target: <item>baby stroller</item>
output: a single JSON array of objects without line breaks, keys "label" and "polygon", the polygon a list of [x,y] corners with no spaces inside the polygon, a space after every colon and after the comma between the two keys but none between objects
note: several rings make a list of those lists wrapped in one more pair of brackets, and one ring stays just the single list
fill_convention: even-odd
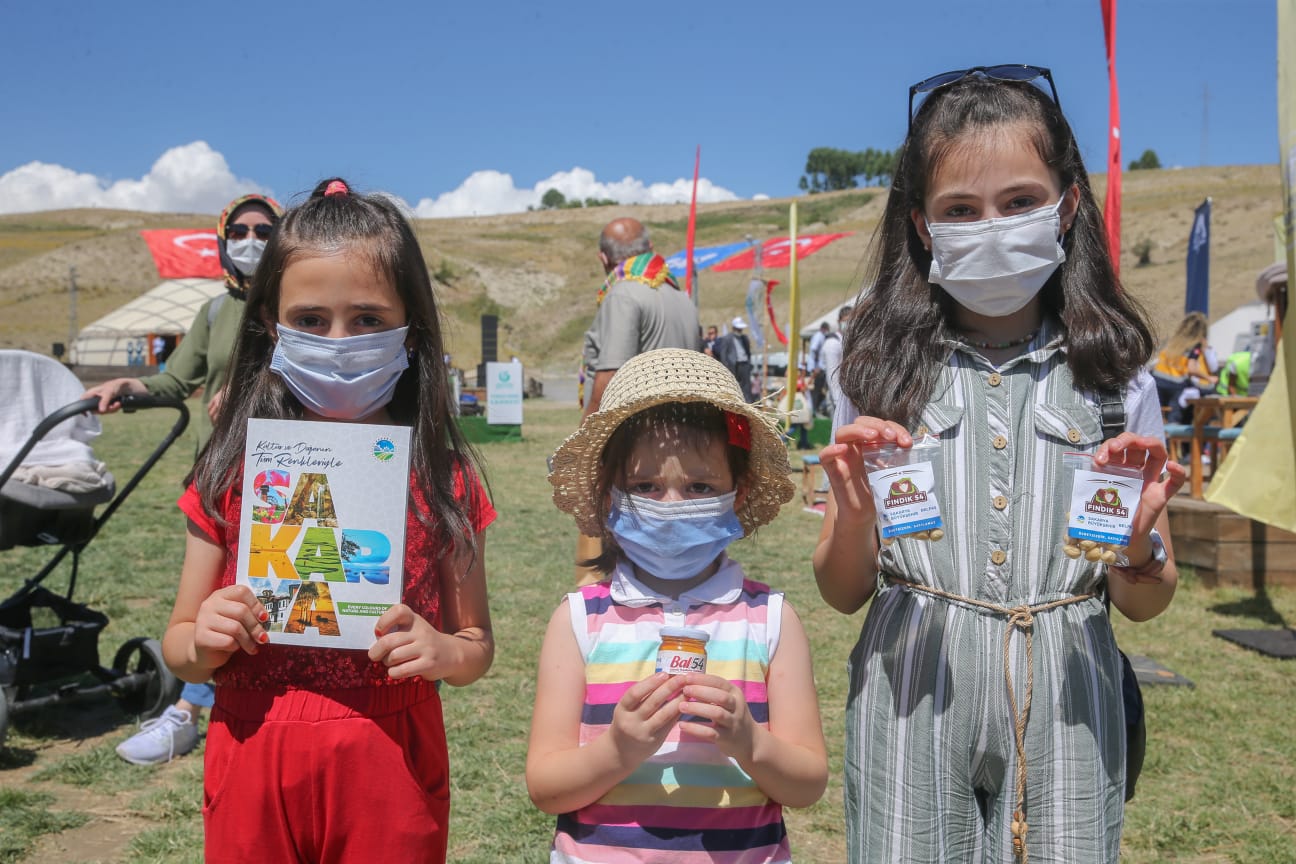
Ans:
[{"label": "baby stroller", "polygon": [[[178,698],[181,683],[164,663],[158,641],[136,636],[121,646],[108,669],[99,664],[98,636],[109,621],[105,614],[73,601],[80,554],[131,492],[188,425],[188,408],[179,400],[128,396],[121,401],[125,412],[160,407],[175,409],[179,415],[169,432],[120,491],[102,463],[95,461],[87,442],[99,433],[97,398],[80,399],[85,389],[73,374],[54,359],[24,351],[0,350],[0,466],[0,548],[59,546],[52,558],[0,606],[0,749],[12,718],[54,705],[74,703],[106,695],[115,696],[127,714],[156,717]],[[58,594],[40,585],[69,554],[72,574],[65,594]],[[94,509],[105,504],[98,517]]]}]

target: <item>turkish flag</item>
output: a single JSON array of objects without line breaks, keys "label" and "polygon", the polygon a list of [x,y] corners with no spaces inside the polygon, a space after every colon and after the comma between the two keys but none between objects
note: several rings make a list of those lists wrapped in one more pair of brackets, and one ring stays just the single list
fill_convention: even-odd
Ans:
[{"label": "turkish flag", "polygon": [[220,278],[224,275],[218,253],[216,232],[209,229],[159,229],[140,231],[154,259],[160,277],[164,279],[187,278]]},{"label": "turkish flag", "polygon": [[[781,237],[762,243],[762,267],[767,268],[789,267],[791,259],[791,242],[789,237]],[[842,237],[850,236],[850,232],[831,234],[809,235],[797,236],[797,259],[802,260]],[[751,269],[754,264],[755,249],[749,249],[710,268],[715,272],[719,272]]]}]

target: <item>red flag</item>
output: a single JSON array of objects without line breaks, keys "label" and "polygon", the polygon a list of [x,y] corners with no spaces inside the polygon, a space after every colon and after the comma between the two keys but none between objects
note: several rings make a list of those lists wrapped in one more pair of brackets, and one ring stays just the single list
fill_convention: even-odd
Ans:
[{"label": "red flag", "polygon": [[772,302],[772,292],[774,288],[780,282],[777,280],[769,280],[766,284],[766,304],[768,316],[773,330],[776,337],[781,344],[786,346],[788,343],[788,337],[780,328],[777,322]]},{"label": "red flag", "polygon": [[[789,237],[780,237],[762,244],[762,264],[764,268],[777,268],[789,266],[791,258],[791,242]],[[802,260],[842,237],[850,236],[851,231],[843,233],[814,235],[801,235],[797,237],[798,261]],[[752,269],[754,263],[755,249],[749,249],[725,260],[710,269],[715,272]]]},{"label": "red flag", "polygon": [[1119,276],[1121,212],[1121,177],[1122,163],[1120,141],[1120,119],[1118,90],[1115,59],[1116,25],[1116,0],[1101,0],[1110,88],[1109,101],[1109,150],[1107,163],[1108,181],[1104,210],[1104,219],[1106,227],[1110,254],[1113,266]]},{"label": "red flag", "polygon": [[685,290],[688,295],[692,297],[692,279],[694,267],[695,230],[696,218],[697,192],[700,164],[700,146],[698,144],[695,157],[695,167],[693,181],[692,197],[687,228],[686,255]]},{"label": "red flag", "polygon": [[164,279],[187,278],[221,278],[223,274],[217,247],[217,238],[215,232],[209,229],[159,229],[139,231],[154,258],[160,277]]}]

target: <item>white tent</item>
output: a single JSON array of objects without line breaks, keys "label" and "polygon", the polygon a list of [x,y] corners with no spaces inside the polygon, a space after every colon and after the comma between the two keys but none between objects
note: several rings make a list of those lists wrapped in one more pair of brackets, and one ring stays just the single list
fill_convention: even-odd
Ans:
[{"label": "white tent", "polygon": [[819,329],[822,323],[827,322],[834,331],[838,329],[838,322],[841,309],[847,306],[853,306],[857,301],[857,297],[853,297],[836,306],[817,318],[811,321],[801,328],[800,332],[802,339],[810,339]]},{"label": "white tent", "polygon": [[1270,320],[1272,316],[1271,308],[1264,302],[1242,304],[1210,325],[1208,339],[1210,346],[1214,348],[1222,361],[1231,353],[1249,349],[1252,336],[1252,327],[1255,323]]},{"label": "white tent", "polygon": [[226,291],[221,279],[186,278],[165,281],[146,293],[85,327],[80,331],[71,351],[71,362],[77,365],[122,366],[143,364],[149,356],[148,341],[153,335],[180,336],[187,332],[202,303]]}]

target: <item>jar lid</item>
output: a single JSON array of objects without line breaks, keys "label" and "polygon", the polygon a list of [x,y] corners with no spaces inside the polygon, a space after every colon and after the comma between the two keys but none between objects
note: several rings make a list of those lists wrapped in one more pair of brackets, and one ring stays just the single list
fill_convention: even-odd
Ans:
[{"label": "jar lid", "polygon": [[661,637],[669,637],[682,638],[705,642],[709,641],[709,635],[704,629],[689,627],[685,627],[663,626],[660,630]]}]

